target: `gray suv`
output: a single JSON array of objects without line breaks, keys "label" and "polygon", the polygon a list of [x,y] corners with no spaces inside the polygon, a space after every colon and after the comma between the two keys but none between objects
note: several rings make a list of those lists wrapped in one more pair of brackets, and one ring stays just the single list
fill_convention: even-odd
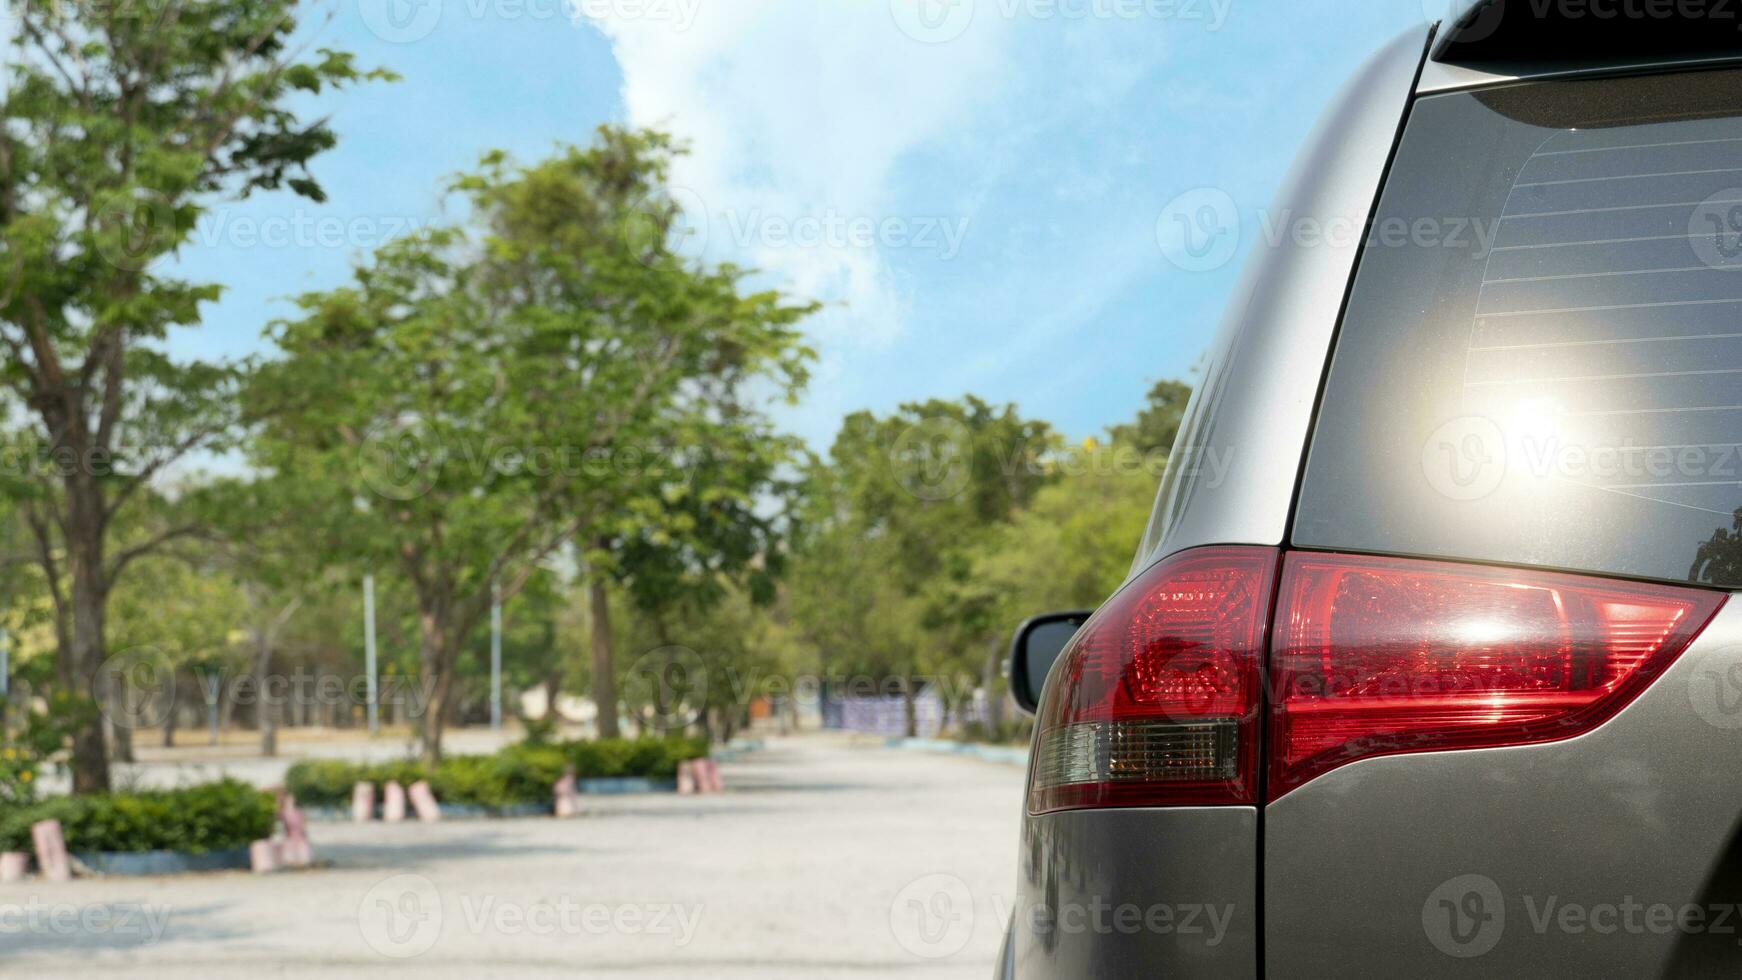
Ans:
[{"label": "gray suv", "polygon": [[1305,147],[1240,285],[1182,429],[1132,576],[1098,611],[1036,617],[1018,631],[1010,670],[1015,697],[1036,715],[1019,860],[1019,894],[999,970],[1008,977],[1742,977],[1742,612],[1725,601],[1742,585],[1742,4],[1708,0],[1517,0],[1481,3],[1395,40],[1359,70]]}]

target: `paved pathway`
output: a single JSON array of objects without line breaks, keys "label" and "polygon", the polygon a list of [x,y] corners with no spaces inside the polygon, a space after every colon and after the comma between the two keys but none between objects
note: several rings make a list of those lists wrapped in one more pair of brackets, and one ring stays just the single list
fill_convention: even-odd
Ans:
[{"label": "paved pathway", "polygon": [[449,823],[436,826],[316,824],[311,832],[326,869],[258,878],[243,874],[153,880],[114,879],[0,887],[0,974],[9,978],[82,976],[151,978],[278,976],[483,978],[575,975],[650,978],[988,977],[1014,883],[1021,769],[962,758],[852,746],[838,739],[813,736],[771,742],[767,750],[723,768],[729,791],[722,796],[590,798],[584,819]]}]

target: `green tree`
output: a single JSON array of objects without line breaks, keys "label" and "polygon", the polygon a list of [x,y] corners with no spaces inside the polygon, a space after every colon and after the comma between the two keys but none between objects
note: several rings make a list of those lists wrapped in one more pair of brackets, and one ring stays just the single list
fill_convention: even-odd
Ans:
[{"label": "green tree", "polygon": [[246,617],[246,597],[239,584],[218,565],[210,546],[201,542],[193,555],[156,554],[141,560],[137,573],[126,578],[118,585],[111,602],[110,663],[110,706],[108,714],[118,759],[127,759],[133,729],[161,724],[163,744],[172,746],[183,677],[194,681],[197,670],[221,669],[237,660],[233,642]]},{"label": "green tree", "polygon": [[1175,380],[1162,380],[1155,383],[1147,394],[1146,403],[1134,421],[1112,427],[1109,431],[1110,440],[1117,445],[1128,446],[1144,454],[1171,452],[1192,393],[1192,387],[1186,382]]},{"label": "green tree", "polygon": [[[323,196],[306,165],[336,140],[324,121],[305,122],[289,107],[294,96],[365,78],[346,53],[323,50],[308,58],[288,45],[296,25],[289,0],[236,0],[36,3],[12,0],[13,38],[0,143],[0,338],[8,354],[0,381],[32,416],[48,458],[57,462],[53,493],[42,498],[64,559],[69,621],[57,668],[65,690],[91,693],[104,663],[107,599],[128,564],[180,529],[115,552],[108,537],[119,512],[163,467],[230,430],[237,372],[227,364],[171,360],[161,344],[170,327],[196,325],[201,304],[217,297],[218,287],[179,280],[159,272],[160,261],[186,243],[199,215],[219,198],[281,188],[318,201]],[[90,723],[75,733],[72,756],[74,789],[82,793],[109,788],[107,753],[100,727]]]},{"label": "green tree", "polygon": [[301,297],[302,318],[276,325],[272,334],[286,356],[261,372],[260,398],[279,408],[256,445],[256,459],[271,472],[295,475],[330,522],[343,525],[350,555],[365,567],[398,567],[416,595],[420,670],[429,692],[420,731],[425,757],[439,758],[457,656],[489,606],[494,588],[510,599],[570,541],[580,541],[593,583],[594,681],[604,735],[614,729],[609,617],[602,587],[613,560],[612,538],[668,520],[670,477],[710,446],[736,442],[755,413],[753,397],[791,395],[803,381],[806,358],[796,325],[811,310],[772,292],[744,293],[736,267],[698,268],[676,253],[664,180],[673,149],[662,135],[603,129],[595,143],[516,170],[498,153],[454,185],[469,203],[476,230],[439,229],[383,247],[346,288]]},{"label": "green tree", "polygon": [[[936,400],[903,406],[889,418],[859,412],[846,418],[825,466],[813,468],[801,537],[804,568],[795,581],[794,614],[810,637],[828,644],[828,657],[838,662],[844,656],[897,681],[908,702],[908,731],[915,729],[913,702],[919,680],[930,676],[950,703],[962,690],[953,681],[985,672],[996,635],[1005,628],[992,601],[973,584],[974,556],[1052,478],[1044,458],[1059,442],[1047,423],[1021,418],[1013,405],[995,408],[971,396],[957,402]],[[850,636],[837,632],[844,623],[854,631]]]}]

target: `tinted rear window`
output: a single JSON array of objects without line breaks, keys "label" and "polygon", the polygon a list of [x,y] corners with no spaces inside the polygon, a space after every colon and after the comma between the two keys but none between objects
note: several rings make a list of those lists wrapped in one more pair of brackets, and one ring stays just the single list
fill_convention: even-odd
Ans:
[{"label": "tinted rear window", "polygon": [[1505,562],[1742,588],[1742,139],[1742,72],[1707,72],[1625,79],[1537,84],[1422,98],[1413,109],[1350,296],[1313,440],[1294,535],[1296,545]]}]

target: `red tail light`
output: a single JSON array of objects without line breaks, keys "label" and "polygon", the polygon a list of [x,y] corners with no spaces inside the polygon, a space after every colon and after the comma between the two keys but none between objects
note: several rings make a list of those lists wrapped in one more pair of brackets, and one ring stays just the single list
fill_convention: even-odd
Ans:
[{"label": "red tail light", "polygon": [[1501,569],[1391,558],[1294,553],[1284,563],[1273,642],[1269,798],[1274,799],[1320,774],[1360,758],[1400,753],[1524,744],[1564,739],[1589,731],[1616,714],[1668,667],[1724,603],[1723,595],[1690,588],[1613,581],[1520,569]]},{"label": "red tail light", "polygon": [[1081,628],[1052,672],[1038,714],[1029,806],[1033,813],[1091,807],[1257,803],[1257,725],[1262,683],[1262,652],[1279,554],[1274,548],[1216,547],[1183,552],[1154,566],[1116,595]]}]

